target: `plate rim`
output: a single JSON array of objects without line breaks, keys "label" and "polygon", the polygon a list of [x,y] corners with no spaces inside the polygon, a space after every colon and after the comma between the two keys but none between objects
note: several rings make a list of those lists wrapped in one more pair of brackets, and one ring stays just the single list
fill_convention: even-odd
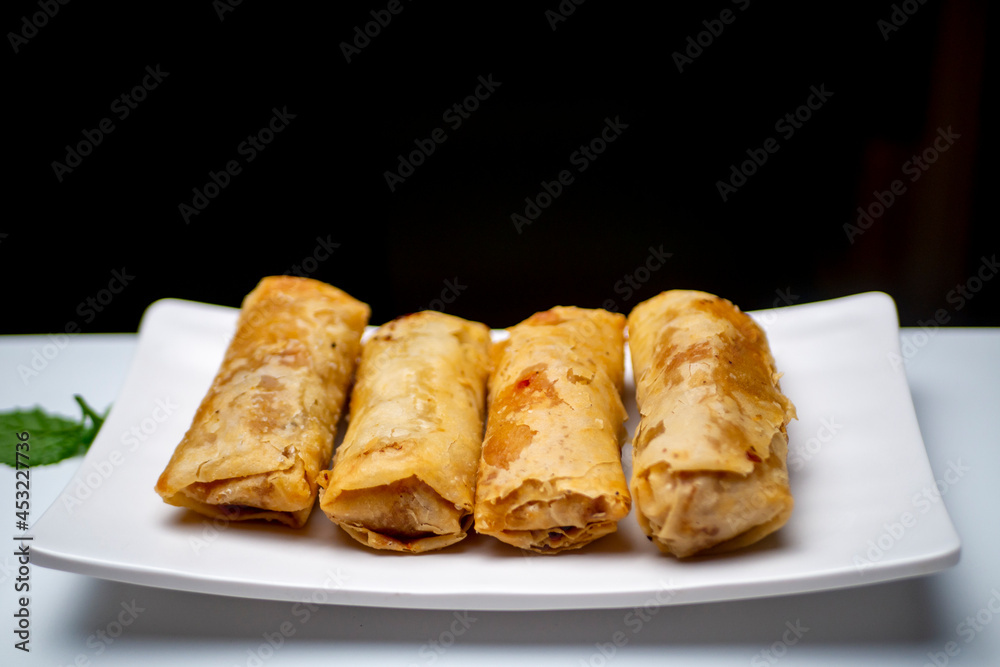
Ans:
[{"label": "plate rim", "polygon": [[[874,564],[867,577],[856,577],[854,582],[831,584],[828,580],[842,576],[840,572],[801,574],[797,577],[773,576],[736,584],[727,582],[697,587],[695,596],[686,588],[658,604],[687,604],[790,595],[853,587],[927,575],[954,566],[961,558],[961,541],[946,507],[942,503],[940,510],[949,533],[936,548],[906,559]],[[644,600],[649,601],[652,589],[548,594],[538,596],[522,592],[446,591],[435,593],[407,591],[393,592],[337,589],[335,598],[323,603],[356,606],[419,609],[532,610],[600,608],[626,608]],[[33,561],[41,566],[119,582],[241,598],[294,601],[301,600],[302,589],[269,582],[253,582],[211,574],[173,571],[159,567],[146,567],[133,563],[119,564],[46,546],[43,539],[32,544]],[[232,317],[239,308],[165,296],[152,302],[141,316],[137,342],[125,381],[108,417],[112,418],[121,396],[130,386],[139,370],[137,363],[146,340],[153,336],[150,324],[159,311],[170,307],[199,308]],[[898,314],[894,300],[886,292],[870,291],[784,307],[747,311],[751,316],[760,316],[770,312],[828,306],[840,302],[869,300],[891,310],[895,329],[895,353],[900,353]],[[59,510],[59,500],[81,477],[89,460],[96,457],[101,448],[92,447],[57,498],[31,526],[33,536],[41,526],[43,535]],[[911,392],[904,372],[900,378],[924,462],[930,470],[928,453],[917,420]]]}]

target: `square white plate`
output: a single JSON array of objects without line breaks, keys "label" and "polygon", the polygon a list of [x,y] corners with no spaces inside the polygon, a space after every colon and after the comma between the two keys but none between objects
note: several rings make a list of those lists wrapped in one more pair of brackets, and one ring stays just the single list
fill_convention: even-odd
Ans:
[{"label": "square white plate", "polygon": [[[163,503],[152,488],[189,424],[216,371],[234,329],[236,309],[170,299],[151,304],[143,319],[136,353],[121,394],[75,477],[33,528],[33,557],[40,565],[113,580],[183,590],[253,598],[386,607],[492,610],[567,609],[689,603],[777,595],[852,586],[932,573],[957,563],[961,544],[939,495],[923,444],[899,354],[898,322],[894,302],[884,293],[867,293],[833,300],[751,313],[767,332],[786,393],[797,406],[798,420],[789,425],[789,466],[796,508],[786,527],[749,549],[723,556],[697,558],[682,562],[660,554],[643,536],[632,513],[620,523],[618,532],[582,549],[553,556],[530,555],[479,534],[441,551],[418,555],[377,552],[352,541],[316,509],[305,529],[215,521]],[[636,421],[631,371],[626,373],[630,437]],[[630,446],[625,448],[625,465],[630,467]]]}]

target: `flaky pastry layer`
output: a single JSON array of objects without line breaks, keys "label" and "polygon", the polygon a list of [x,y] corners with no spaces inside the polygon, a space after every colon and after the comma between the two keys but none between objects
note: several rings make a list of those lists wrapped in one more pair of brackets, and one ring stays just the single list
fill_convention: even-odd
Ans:
[{"label": "flaky pastry layer", "polygon": [[368,306],[335,287],[315,280],[288,276],[265,277],[244,300],[233,336],[219,369],[190,426],[154,487],[166,503],[191,509],[208,516],[233,520],[268,519],[296,527],[303,526],[316,501],[318,472],[328,464],[333,448],[333,437],[349,389],[360,348],[360,339],[371,312]]},{"label": "flaky pastry layer", "polygon": [[375,548],[417,553],[441,548],[464,539],[471,525],[476,471],[481,449],[485,412],[486,381],[489,368],[490,332],[488,326],[432,310],[400,317],[380,327],[365,344],[351,400],[349,426],[341,445],[337,449],[331,469],[320,474],[321,497],[320,506],[329,518],[362,543]]},{"label": "flaky pastry layer", "polygon": [[557,307],[535,315],[509,329],[509,337],[494,347],[494,369],[490,378],[487,428],[478,473],[475,516],[476,531],[524,549],[550,554],[579,547],[615,530],[618,521],[629,512],[631,501],[621,462],[625,412],[621,399],[624,369],[624,317],[604,311],[570,307]]},{"label": "flaky pastry layer", "polygon": [[787,422],[795,416],[794,406],[780,390],[779,376],[764,333],[751,318],[725,299],[699,291],[671,290],[637,305],[628,318],[630,351],[636,383],[640,421],[633,440],[633,470],[630,484],[640,526],[662,551],[680,557],[739,548],[759,540],[783,526],[794,507],[787,474]]}]

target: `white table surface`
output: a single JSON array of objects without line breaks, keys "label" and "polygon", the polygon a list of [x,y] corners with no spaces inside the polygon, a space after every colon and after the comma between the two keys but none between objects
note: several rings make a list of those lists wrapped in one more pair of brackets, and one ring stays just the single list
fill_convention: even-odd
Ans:
[{"label": "white table surface", "polygon": [[[0,664],[77,665],[244,665],[481,665],[544,664],[548,667],[591,665],[913,665],[1000,665],[1000,384],[1000,329],[939,329],[931,335],[917,329],[902,330],[907,373],[921,430],[936,477],[943,478],[950,467],[965,470],[942,496],[962,541],[962,561],[952,569],[925,577],[835,591],[742,601],[656,608],[542,612],[492,612],[434,611],[323,606],[293,615],[293,603],[258,601],[172,591],[119,583],[33,566],[30,571],[31,652],[16,650],[12,615],[17,608],[14,516],[0,560],[0,609],[4,618]],[[137,341],[135,335],[84,335],[61,347],[46,336],[0,337],[0,410],[37,404],[67,415],[79,414],[71,394],[79,393],[100,410],[116,399]],[[77,458],[31,470],[31,516],[34,521],[52,503],[84,459]],[[0,501],[14,514],[14,471],[0,465]],[[24,382],[17,366],[31,367],[33,358],[41,371]]]}]

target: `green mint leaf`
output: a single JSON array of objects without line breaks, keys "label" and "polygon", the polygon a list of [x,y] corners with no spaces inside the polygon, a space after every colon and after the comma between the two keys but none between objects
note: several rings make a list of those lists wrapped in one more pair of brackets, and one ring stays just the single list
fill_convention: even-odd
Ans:
[{"label": "green mint leaf", "polygon": [[46,411],[38,406],[28,409],[18,409],[0,413],[0,462],[14,467],[16,463],[16,433],[27,431],[30,435],[29,463],[31,467],[54,463],[86,452],[103,423],[108,411],[101,415],[97,414],[79,395],[74,397],[84,413],[79,422]]},{"label": "green mint leaf", "polygon": [[85,428],[81,436],[81,442],[83,446],[83,451],[87,450],[95,438],[110,410],[110,405],[105,411],[103,415],[97,414],[85,401],[80,395],[74,395],[74,398],[81,408],[84,414],[84,423],[88,417],[91,421],[90,427]]}]

